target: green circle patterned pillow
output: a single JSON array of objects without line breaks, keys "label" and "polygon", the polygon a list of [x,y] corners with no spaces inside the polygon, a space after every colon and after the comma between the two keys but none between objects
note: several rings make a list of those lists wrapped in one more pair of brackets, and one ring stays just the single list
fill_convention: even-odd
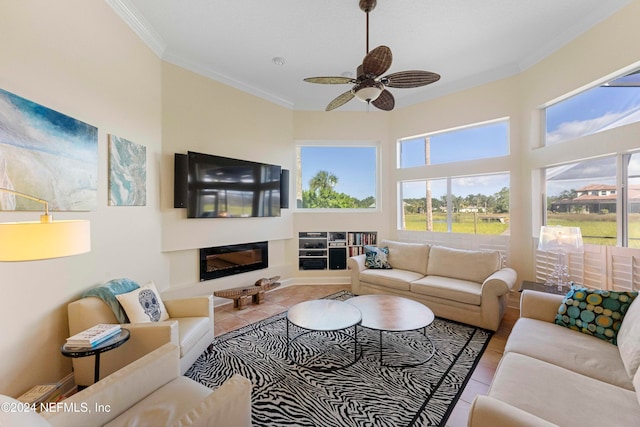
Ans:
[{"label": "green circle patterned pillow", "polygon": [[387,257],[389,253],[388,247],[379,248],[374,246],[368,245],[364,247],[365,251],[365,267],[372,269],[390,269],[392,268],[388,261]]},{"label": "green circle patterned pillow", "polygon": [[556,314],[555,323],[599,338],[617,345],[617,334],[628,308],[637,296],[639,292],[627,292],[591,289],[574,284],[564,298]]}]

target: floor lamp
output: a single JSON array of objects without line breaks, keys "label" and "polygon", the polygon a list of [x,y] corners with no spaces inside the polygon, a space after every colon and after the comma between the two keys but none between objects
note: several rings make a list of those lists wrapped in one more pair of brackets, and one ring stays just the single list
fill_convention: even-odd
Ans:
[{"label": "floor lamp", "polygon": [[558,291],[562,291],[565,286],[569,284],[568,258],[568,253],[581,253],[584,251],[581,231],[579,227],[552,226],[542,226],[540,230],[540,236],[538,246],[538,250],[556,254],[556,263],[554,269],[546,278],[545,285],[550,286],[556,286]]},{"label": "floor lamp", "polygon": [[9,189],[0,188],[0,192],[4,192],[35,201],[44,205],[44,214],[40,216],[40,221],[35,221],[0,223],[0,261],[22,261],[37,260],[69,256],[89,252],[91,248],[90,235],[90,222],[86,220],[72,220],[54,221],[48,210],[48,201]]}]

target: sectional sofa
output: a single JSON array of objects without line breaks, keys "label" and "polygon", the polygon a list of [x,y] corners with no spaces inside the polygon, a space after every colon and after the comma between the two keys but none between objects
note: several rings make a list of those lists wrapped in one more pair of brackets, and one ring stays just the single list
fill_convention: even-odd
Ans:
[{"label": "sectional sofa", "polygon": [[487,396],[481,395],[475,398],[470,411],[468,425],[472,427],[521,426],[640,426],[640,304],[637,298],[629,307],[619,329],[616,345],[598,337],[555,324],[554,320],[563,300],[563,296],[524,290],[521,301],[521,316],[516,323],[509,337],[502,357]]},{"label": "sectional sofa", "polygon": [[386,256],[390,268],[372,268],[367,266],[366,254],[348,258],[348,266],[351,271],[351,288],[354,295],[375,294],[386,294],[402,296],[424,303],[438,316],[492,330],[497,330],[506,308],[509,293],[516,283],[517,275],[514,269],[502,267],[502,261],[499,251],[463,250],[433,245],[382,240],[377,248],[389,252]]}]

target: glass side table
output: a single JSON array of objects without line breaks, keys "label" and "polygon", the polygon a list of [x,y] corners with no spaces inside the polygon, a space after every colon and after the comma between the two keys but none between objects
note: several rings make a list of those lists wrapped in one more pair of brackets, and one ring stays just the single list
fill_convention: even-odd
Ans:
[{"label": "glass side table", "polygon": [[120,333],[93,347],[76,347],[68,346],[65,344],[61,347],[61,351],[64,356],[75,358],[85,357],[95,355],[94,374],[94,383],[99,382],[100,360],[100,354],[118,347],[125,343],[130,337],[130,331],[125,328],[121,328]]}]

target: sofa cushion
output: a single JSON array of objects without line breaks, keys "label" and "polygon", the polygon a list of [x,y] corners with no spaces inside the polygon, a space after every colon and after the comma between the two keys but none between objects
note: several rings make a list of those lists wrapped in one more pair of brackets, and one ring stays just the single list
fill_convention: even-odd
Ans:
[{"label": "sofa cushion", "polygon": [[640,405],[640,369],[638,369],[633,379],[633,384],[636,391],[636,393],[639,405]]},{"label": "sofa cushion", "polygon": [[527,318],[520,318],[513,327],[504,350],[505,353],[512,352],[523,354],[564,368],[592,378],[631,390],[633,389],[630,377],[627,375],[617,347],[607,342],[585,334],[558,326],[553,323]]},{"label": "sofa cushion", "polygon": [[235,374],[218,388],[186,413],[171,426],[174,427],[185,427],[189,426],[196,427],[222,426],[245,427],[251,426],[251,382],[238,374]]},{"label": "sofa cushion", "polygon": [[[624,366],[629,377],[633,377],[639,369],[640,365],[640,303],[640,299],[636,298],[627,311],[617,336],[617,343]],[[638,388],[639,394],[640,397],[640,388]]]},{"label": "sofa cushion", "polygon": [[180,318],[173,318],[170,320],[178,322],[180,353],[180,358],[184,357],[209,330],[209,326],[211,323],[211,319],[203,317],[184,317]]},{"label": "sofa cushion", "polygon": [[361,282],[389,288],[399,290],[409,291],[410,287],[410,282],[422,278],[422,274],[411,271],[403,270],[394,268],[386,270],[369,269],[363,270],[360,274],[360,280]]},{"label": "sofa cushion", "polygon": [[410,290],[418,294],[426,295],[478,306],[481,304],[481,291],[482,287],[479,283],[445,277],[435,276],[427,276],[411,283]]},{"label": "sofa cushion", "polygon": [[0,426],[33,427],[51,427],[51,424],[37,413],[35,409],[29,410],[27,409],[31,409],[28,405],[11,397],[3,395],[0,395]]},{"label": "sofa cushion", "polygon": [[380,246],[389,248],[388,261],[392,268],[411,271],[419,273],[423,276],[427,274],[427,264],[431,247],[427,244],[410,243],[382,240]]},{"label": "sofa cushion", "polygon": [[170,425],[176,421],[185,413],[193,407],[195,402],[201,401],[211,393],[211,389],[184,376],[180,376],[158,389],[113,420],[105,425],[105,427],[128,426],[153,426]]},{"label": "sofa cushion", "polygon": [[493,379],[488,395],[560,426],[637,426],[640,418],[640,409],[635,392],[594,379],[546,362],[516,353],[511,352],[504,355]]},{"label": "sofa cushion", "polygon": [[624,292],[595,289],[590,289],[577,285],[573,285],[564,298],[559,308],[556,316],[555,323],[596,337],[615,344],[617,343],[617,334],[627,310],[637,295],[637,292]]},{"label": "sofa cushion", "polygon": [[389,251],[388,247],[383,247],[379,248],[374,246],[364,245],[365,255],[365,267],[369,268],[378,269],[388,269],[392,268],[389,263],[388,259],[388,255]]},{"label": "sofa cushion", "polygon": [[117,299],[123,307],[131,323],[154,322],[163,321],[170,318],[165,307],[153,282],[149,282],[144,286],[130,292],[116,295]]},{"label": "sofa cushion", "polygon": [[475,251],[455,249],[439,246],[433,246],[430,251],[427,271],[427,275],[441,276],[481,283],[494,272],[500,269],[501,264],[500,253],[497,251]]}]

